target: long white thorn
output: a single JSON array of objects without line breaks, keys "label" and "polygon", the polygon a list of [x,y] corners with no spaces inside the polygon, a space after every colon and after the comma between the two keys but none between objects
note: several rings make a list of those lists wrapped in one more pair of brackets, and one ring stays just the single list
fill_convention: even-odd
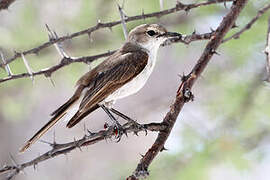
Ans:
[{"label": "long white thorn", "polygon": [[[66,54],[61,44],[56,42],[56,43],[53,44],[56,49],[58,53],[61,57],[62,59],[65,58],[70,58],[70,56]],[[48,32],[49,40],[53,40],[52,41],[58,38],[58,36],[56,32],[55,31],[53,32],[46,23],[45,25]]]},{"label": "long white thorn", "polygon": [[125,39],[129,38],[128,37],[128,33],[125,20],[125,15],[122,8],[121,8],[119,4],[117,4],[120,15],[122,27]]},{"label": "long white thorn", "polygon": [[12,76],[13,74],[8,63],[7,65],[3,54],[0,50],[0,52],[1,58],[4,64],[6,64],[5,67],[5,69],[8,74],[8,76]]},{"label": "long white thorn", "polygon": [[164,1],[163,0],[159,0],[160,6],[160,10],[163,10],[164,8]]},{"label": "long white thorn", "polygon": [[31,79],[33,84],[34,84],[34,81],[33,72],[30,66],[29,65],[29,64],[23,53],[21,53],[21,58],[22,56],[23,61],[28,73],[29,73]]}]

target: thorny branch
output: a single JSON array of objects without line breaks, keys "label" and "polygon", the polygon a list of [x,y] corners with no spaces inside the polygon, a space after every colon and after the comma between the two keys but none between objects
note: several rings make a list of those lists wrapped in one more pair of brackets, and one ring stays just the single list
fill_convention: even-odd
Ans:
[{"label": "thorny branch", "polygon": [[160,131],[156,140],[152,146],[143,157],[135,170],[132,175],[127,178],[129,180],[137,180],[145,177],[149,175],[148,170],[149,165],[151,164],[153,160],[158,154],[158,153],[164,149],[164,145],[172,129],[181,110],[185,103],[193,99],[193,95],[190,91],[196,81],[200,76],[206,67],[209,62],[211,58],[216,52],[217,49],[222,42],[223,39],[229,30],[231,29],[240,13],[246,4],[247,0],[239,0],[234,2],[229,13],[225,16],[216,31],[214,35],[206,46],[203,53],[192,70],[189,75],[182,78],[182,82],[179,87],[175,101],[171,107],[169,111],[163,120],[163,123],[168,124],[167,128],[163,131]]},{"label": "thorny branch", "polygon": [[[56,71],[64,67],[73,63],[82,62],[88,64],[100,58],[103,58],[108,56],[115,52],[115,50],[91,56],[79,57],[73,58],[75,57],[69,57],[67,56],[63,57],[59,64],[52,66],[53,67],[43,69],[37,72],[32,72],[32,74],[27,73],[23,73],[14,75],[10,75],[7,77],[0,79],[0,83],[2,83],[11,80],[28,77],[40,75],[45,75],[45,77],[49,77]],[[203,40],[209,40],[215,32],[211,32],[203,34],[198,34],[194,31],[191,35],[186,35],[179,39],[173,39],[169,42],[165,42],[162,46],[168,45],[172,43],[176,43],[181,42],[185,44],[189,44],[194,41]],[[239,31],[230,37],[227,38],[222,41],[222,43],[226,42],[229,40],[239,37],[241,34],[250,29],[253,24],[265,13],[270,9],[270,4],[259,10],[256,16],[246,25]],[[18,57],[21,57],[21,55],[29,54],[31,53],[38,52],[44,48],[49,46],[50,45],[46,46],[42,45],[40,46],[32,49],[21,53],[16,53],[13,57],[7,60],[0,65],[4,67],[6,63],[8,65],[7,61],[12,61],[16,59],[18,54]],[[54,44],[61,42],[61,38],[50,38],[50,42],[55,42]],[[147,13],[146,15],[143,16],[147,16]]]},{"label": "thorny branch", "polygon": [[[46,75],[44,76],[49,77],[53,74],[52,73],[72,63],[82,62],[87,63],[89,63],[100,58],[106,57],[114,53],[116,51],[110,51],[108,52],[92,56],[87,56],[75,58],[68,57],[64,57],[60,62],[60,63],[51,67],[43,69],[37,72],[33,72],[32,75],[33,76],[42,75]],[[28,73],[23,73],[19,74],[6,77],[2,79],[0,79],[0,83],[10,80],[12,80],[32,76]]]},{"label": "thorny branch", "polygon": [[[46,77],[50,77],[54,72],[64,67],[73,63],[82,62],[88,64],[100,58],[106,57],[114,53],[115,51],[116,50],[92,56],[78,57],[73,57],[63,56],[59,64],[52,66],[53,67],[43,69],[37,72],[28,73],[24,73],[13,75],[13,74],[7,77],[0,79],[0,83],[2,83],[6,81],[18,79],[20,78],[31,77],[39,75],[45,75]],[[168,45],[171,43],[184,42],[182,43],[188,44],[192,42],[193,41],[210,39],[212,33],[208,33],[204,34],[196,34],[188,35],[184,37],[181,39],[172,39],[172,42],[166,42],[163,46]]]},{"label": "thorny branch", "polygon": [[[67,40],[83,35],[88,34],[90,34],[100,29],[107,28],[111,28],[122,23],[122,22],[123,21],[119,20],[118,21],[114,21],[105,23],[103,23],[99,21],[96,25],[78,32],[73,33],[69,35],[64,36],[54,39],[49,40],[49,41],[44,43],[37,47],[21,52],[16,52],[13,57],[10,58],[6,60],[6,63],[1,63],[0,66],[3,67],[7,64],[10,63],[21,56],[21,54],[27,55],[28,54],[38,54],[41,50],[50,46],[58,42],[58,43]],[[127,17],[125,18],[125,22],[129,22],[143,19],[156,17],[160,17],[180,11],[185,10],[183,11],[188,11],[192,9],[213,4],[225,2],[230,2],[234,0],[217,0],[215,1],[208,1],[200,3],[190,4],[183,4],[179,2],[177,3],[175,7],[165,10],[152,13],[133,16]]]},{"label": "thorny branch", "polygon": [[[61,144],[44,142],[49,144],[53,148],[47,152],[28,162],[27,162],[20,164],[8,166],[4,166],[1,170],[0,168],[0,174],[7,173],[9,173],[7,179],[11,179],[12,178],[20,172],[24,170],[24,168],[31,166],[35,166],[39,163],[41,162],[59,155],[64,155],[68,153],[77,148],[81,149],[81,147],[91,145],[96,143],[105,139],[110,139],[114,137],[115,135],[115,131],[112,126],[106,130],[100,130],[99,132],[93,133],[89,131],[88,132],[84,137],[78,140],[75,140],[72,142]],[[145,131],[145,129],[151,131],[161,131],[165,129],[166,125],[162,123],[154,123],[144,124],[140,127],[134,126],[134,124],[127,123],[123,125],[123,128],[126,133],[133,133],[137,135],[139,131]]]},{"label": "thorny branch", "polygon": [[[158,137],[153,145],[141,160],[132,176],[128,177],[129,180],[137,179],[148,174],[148,168],[152,161],[160,151],[164,150],[164,145],[182,108],[187,101],[192,100],[193,96],[190,90],[197,79],[206,67],[211,58],[220,44],[227,41],[222,41],[227,32],[231,29],[234,24],[236,19],[243,8],[247,0],[238,0],[233,5],[230,12],[228,14],[223,20],[217,30],[210,33],[200,34],[193,33],[192,35],[185,36],[181,39],[176,40],[171,42],[183,42],[187,44],[195,40],[210,39],[210,41],[207,45],[202,55],[193,69],[189,74],[190,75],[182,77],[182,82],[177,93],[176,99],[170,110],[167,114],[162,123],[156,123],[144,124],[143,127],[150,131],[158,131],[159,133]],[[33,160],[28,162],[11,166],[6,166],[0,169],[0,174],[10,172],[8,179],[11,179],[25,168],[33,165],[34,166],[41,162],[59,155],[67,153],[77,148],[93,144],[103,140],[114,136],[114,132],[112,129],[102,130],[96,133],[89,132],[89,135],[85,135],[82,139],[72,142],[63,144],[51,143],[52,150],[47,152]],[[114,52],[109,52],[93,56],[89,56],[77,58],[64,57],[59,64],[32,74],[33,76],[41,74],[48,76],[55,71],[71,63],[78,62],[82,62],[89,63],[101,57],[106,57]],[[68,36],[64,36],[54,40],[50,40],[46,46],[39,48],[36,52],[55,43],[64,41]],[[125,123],[124,128],[129,133],[133,132],[136,133],[143,130]],[[25,73],[23,74],[10,76],[16,78],[29,77],[30,73]],[[34,53],[35,50],[31,50],[21,53],[26,54]],[[241,34],[250,28],[243,28],[237,36]],[[250,26],[269,8],[259,14],[257,18]],[[16,59],[16,53],[13,58],[9,59],[10,62]],[[2,68],[9,63],[1,63]],[[7,81],[2,79],[0,82]],[[224,2],[223,0],[218,2]],[[178,11],[176,8],[174,11]],[[188,8],[183,10],[189,10]],[[153,15],[148,17],[154,17]],[[58,40],[62,38],[65,39]],[[77,35],[71,38],[78,36]]]},{"label": "thorny branch", "polygon": [[227,42],[229,40],[234,39],[238,39],[242,33],[250,29],[259,18],[266,12],[270,9],[270,4],[266,5],[264,6],[266,7],[264,7],[258,11],[256,16],[248,23],[239,31],[231,36],[223,40],[222,42]]}]

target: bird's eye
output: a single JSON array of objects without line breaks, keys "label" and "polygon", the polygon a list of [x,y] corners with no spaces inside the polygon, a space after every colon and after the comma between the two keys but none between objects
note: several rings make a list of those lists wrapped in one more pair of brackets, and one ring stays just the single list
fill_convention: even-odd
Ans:
[{"label": "bird's eye", "polygon": [[147,31],[147,33],[149,36],[153,36],[157,34],[156,33],[154,30],[151,30]]}]

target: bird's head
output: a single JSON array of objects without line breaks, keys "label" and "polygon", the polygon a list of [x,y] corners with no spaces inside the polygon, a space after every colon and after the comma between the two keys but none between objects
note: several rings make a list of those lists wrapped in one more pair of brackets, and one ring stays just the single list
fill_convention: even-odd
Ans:
[{"label": "bird's head", "polygon": [[163,26],[156,24],[142,24],[144,25],[140,25],[131,30],[128,37],[128,41],[134,43],[135,43],[150,51],[151,51],[154,49],[156,49],[157,50],[162,43],[171,38],[175,38],[177,37],[181,38],[181,34],[173,32],[168,32]]}]

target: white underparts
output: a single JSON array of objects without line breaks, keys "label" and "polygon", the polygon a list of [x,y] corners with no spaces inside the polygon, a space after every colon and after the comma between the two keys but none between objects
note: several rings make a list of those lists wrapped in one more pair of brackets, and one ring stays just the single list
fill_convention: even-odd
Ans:
[{"label": "white underparts", "polygon": [[[156,58],[159,47],[164,41],[166,39],[158,39],[158,40],[146,43],[147,44],[140,44],[140,46],[144,48],[147,52],[149,57],[148,58],[148,62],[146,66],[141,73],[134,77],[131,81],[127,83],[107,97],[104,101],[99,103],[100,105],[104,105],[109,108],[111,108],[117,99],[120,99],[128,96],[133,94],[137,92],[143,87],[150,76],[153,70],[156,63]],[[72,105],[66,112],[66,113],[63,118],[65,122],[66,121],[70,120],[76,113],[79,109],[79,107],[84,96],[88,89],[84,89],[79,99],[74,103]]]},{"label": "white underparts", "polygon": [[143,87],[150,76],[153,70],[156,63],[156,60],[157,52],[161,43],[163,43],[163,41],[159,41],[161,42],[152,42],[142,45],[141,46],[147,50],[148,54],[148,62],[146,66],[141,73],[134,78],[129,82],[123,86],[107,97],[104,101],[104,103],[113,101],[114,102],[115,100],[123,98],[133,94],[137,92]]}]

